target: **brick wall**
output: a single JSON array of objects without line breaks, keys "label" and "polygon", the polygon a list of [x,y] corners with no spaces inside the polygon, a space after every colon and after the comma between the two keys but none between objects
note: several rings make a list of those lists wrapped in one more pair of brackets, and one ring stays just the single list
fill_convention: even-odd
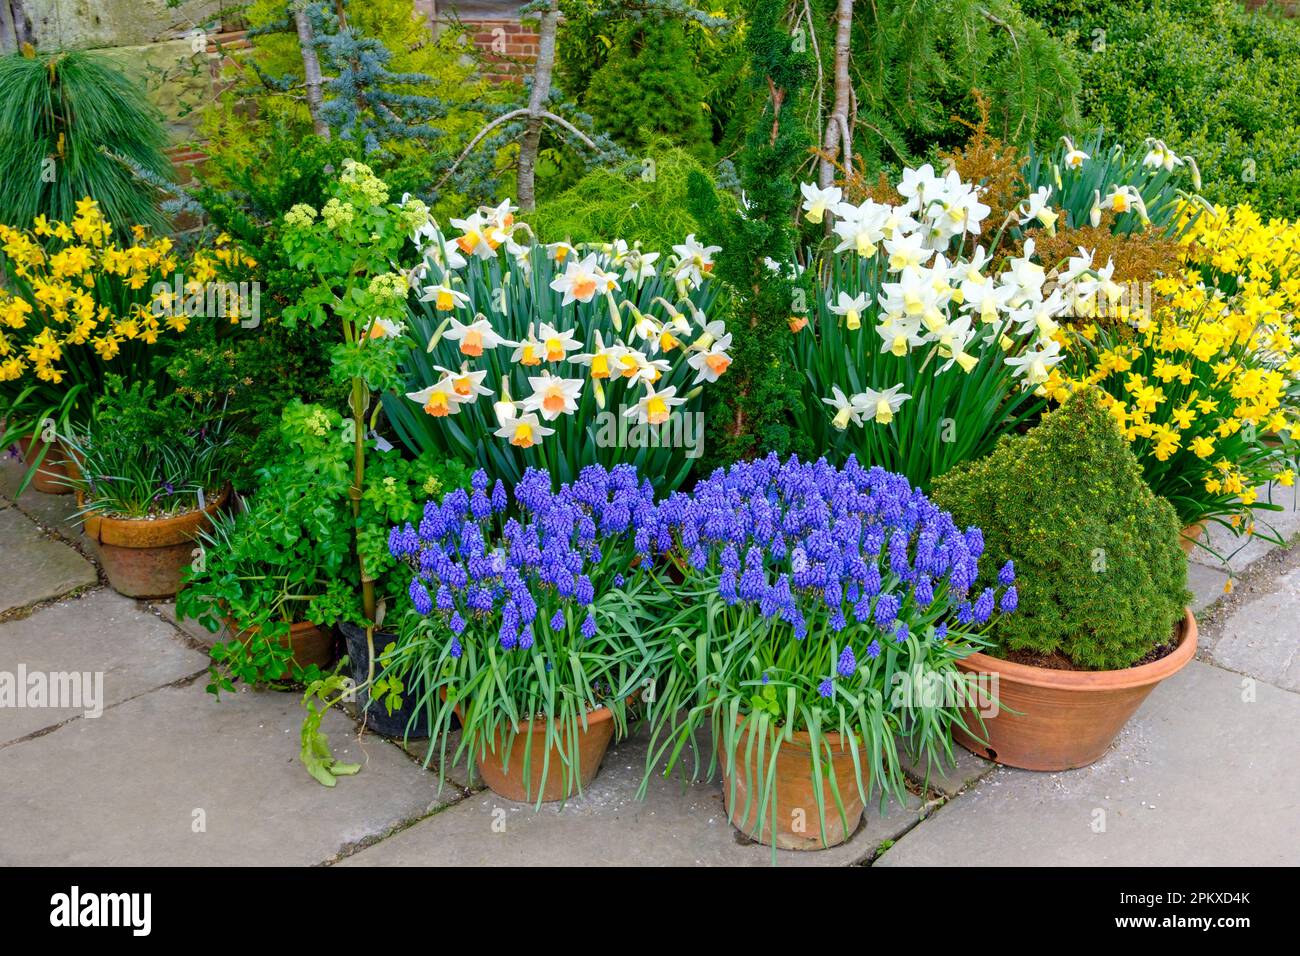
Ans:
[{"label": "brick wall", "polygon": [[460,21],[485,59],[484,68],[486,77],[498,82],[517,80],[520,76],[536,58],[538,51],[538,36],[532,28],[521,24],[518,20],[486,18]]}]

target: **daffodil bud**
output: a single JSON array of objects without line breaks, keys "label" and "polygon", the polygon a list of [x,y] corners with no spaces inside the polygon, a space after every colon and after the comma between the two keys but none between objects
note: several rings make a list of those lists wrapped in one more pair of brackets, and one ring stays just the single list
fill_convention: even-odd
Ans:
[{"label": "daffodil bud", "polygon": [[436,347],[440,341],[442,336],[450,323],[452,316],[448,316],[442,322],[435,331],[428,344],[426,352],[432,352]]}]

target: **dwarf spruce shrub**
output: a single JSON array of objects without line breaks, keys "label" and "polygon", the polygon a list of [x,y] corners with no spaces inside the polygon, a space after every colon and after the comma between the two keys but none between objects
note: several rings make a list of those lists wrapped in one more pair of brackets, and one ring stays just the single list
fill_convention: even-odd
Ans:
[{"label": "dwarf spruce shrub", "polygon": [[1093,391],[1080,391],[1026,434],[1004,437],[989,456],[963,465],[936,481],[932,498],[960,524],[981,527],[986,545],[980,563],[995,568],[1013,560],[1020,607],[1016,614],[1000,617],[991,633],[1001,650],[1063,655],[1078,667],[1097,670],[1127,668],[1170,639],[1186,605],[1186,559],[1179,545],[1179,524],[1172,506],[1146,486],[1138,462]]}]

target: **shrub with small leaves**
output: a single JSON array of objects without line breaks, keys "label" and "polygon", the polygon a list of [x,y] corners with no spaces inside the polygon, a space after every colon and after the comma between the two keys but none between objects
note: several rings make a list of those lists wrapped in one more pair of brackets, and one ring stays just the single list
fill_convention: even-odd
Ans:
[{"label": "shrub with small leaves", "polygon": [[1147,488],[1137,461],[1093,390],[1079,392],[1025,435],[1004,437],[990,456],[964,465],[937,480],[931,497],[961,525],[977,525],[983,530],[985,547],[980,563],[994,567],[1014,561],[1019,608],[1017,614],[1000,617],[991,633],[1001,650],[1064,657],[1078,668],[1092,670],[1129,668],[1173,636],[1186,601],[1186,559],[1179,546],[1179,523],[1172,506]]}]

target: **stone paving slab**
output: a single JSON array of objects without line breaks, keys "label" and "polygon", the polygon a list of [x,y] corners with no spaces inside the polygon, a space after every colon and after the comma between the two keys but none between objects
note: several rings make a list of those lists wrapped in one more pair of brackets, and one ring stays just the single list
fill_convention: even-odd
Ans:
[{"label": "stone paving slab", "polygon": [[0,571],[0,613],[57,597],[79,588],[97,583],[98,577],[93,565],[68,545],[47,536],[19,510],[11,507],[0,510],[0,553],[3,557],[3,567]]},{"label": "stone paving slab", "polygon": [[[50,605],[25,618],[0,624],[0,670],[14,675],[21,664],[29,675],[75,672],[101,675],[99,707],[108,707],[148,691],[204,671],[207,658],[182,644],[173,627],[140,607],[136,602],[104,588],[78,598]],[[0,745],[84,714],[85,706],[61,708],[0,708]]]},{"label": "stone paving slab", "polygon": [[[431,865],[436,866],[519,865],[528,866],[770,866],[771,849],[742,838],[726,819],[720,782],[690,784],[684,790],[680,779],[653,778],[645,801],[636,800],[646,753],[645,739],[636,736],[611,748],[592,787],[562,807],[547,804],[538,812],[530,805],[511,802],[485,790],[341,862],[347,866]],[[847,844],[821,851],[779,851],[778,866],[854,865],[868,860],[885,841],[896,839],[920,819],[922,801],[910,795],[905,808],[893,803],[883,818],[874,805],[864,815],[864,824]],[[504,833],[493,829],[498,820],[504,823]]]},{"label": "stone paving slab", "polygon": [[1300,692],[1300,569],[1293,569],[1272,583],[1273,590],[1256,595],[1235,609],[1224,622],[1209,654],[1209,659],[1223,667],[1293,691]]},{"label": "stone paving slab", "polygon": [[[56,865],[287,866],[321,864],[356,843],[372,840],[437,808],[428,776],[395,748],[376,740],[360,746],[350,736],[352,725],[343,715],[327,714],[323,725],[339,758],[366,763],[361,773],[328,790],[309,777],[297,759],[301,712],[298,694],[248,691],[213,700],[200,680],[189,686],[159,689],[112,708],[96,720],[76,720],[46,735],[0,748],[0,781],[4,781],[0,812],[0,865]],[[193,832],[200,818],[207,830]]]},{"label": "stone paving slab", "polygon": [[[1090,767],[1062,773],[1039,773],[1000,768],[907,834],[877,860],[876,865],[1049,866],[1072,865],[1207,866],[1300,864],[1300,764],[1296,761],[1295,728],[1300,722],[1300,695],[1259,683],[1255,702],[1244,702],[1241,676],[1194,660],[1180,673],[1155,689],[1107,755]],[[1100,811],[1104,811],[1105,832],[1093,832]]]},{"label": "stone paving slab", "polygon": [[90,539],[83,535],[81,520],[76,516],[77,508],[75,495],[56,495],[39,492],[29,486],[19,498],[14,495],[24,471],[20,460],[6,455],[0,455],[0,506],[6,503],[15,505],[41,525],[55,531],[68,540],[76,543],[89,553]]},{"label": "stone paving slab", "polygon": [[1190,606],[1194,614],[1199,614],[1213,605],[1224,596],[1229,576],[1221,567],[1212,567],[1189,560],[1187,586],[1192,594]]}]

